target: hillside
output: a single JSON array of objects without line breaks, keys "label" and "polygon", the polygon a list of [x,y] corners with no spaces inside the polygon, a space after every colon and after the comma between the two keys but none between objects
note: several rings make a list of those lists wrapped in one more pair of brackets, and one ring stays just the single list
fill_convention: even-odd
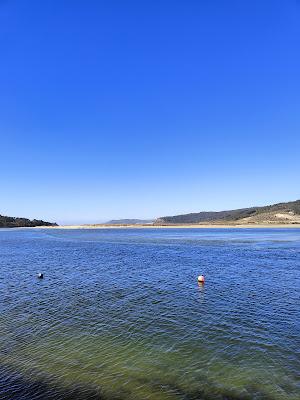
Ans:
[{"label": "hillside", "polygon": [[34,219],[35,220],[30,220],[26,218],[11,217],[5,216],[0,215],[0,228],[7,228],[22,227],[26,227],[47,226],[57,226],[57,224],[55,223],[47,222],[42,220],[38,220]]},{"label": "hillside", "polygon": [[270,224],[279,223],[300,224],[300,200],[291,202],[281,203],[267,206],[246,208],[240,209],[215,212],[202,212],[171,216],[161,217],[155,220],[154,224],[157,225],[182,224],[201,224],[207,223],[220,224],[224,223],[245,224],[251,223],[252,224]]}]

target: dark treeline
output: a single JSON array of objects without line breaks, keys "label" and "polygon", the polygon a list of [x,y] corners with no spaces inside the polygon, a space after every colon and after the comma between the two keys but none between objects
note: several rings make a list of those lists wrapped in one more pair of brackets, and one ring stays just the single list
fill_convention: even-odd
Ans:
[{"label": "dark treeline", "polygon": [[0,215],[0,228],[7,228],[22,227],[26,227],[47,226],[57,226],[57,224],[55,223],[48,222],[41,220],[35,220],[37,219],[30,220],[26,218],[11,217],[5,216]]}]

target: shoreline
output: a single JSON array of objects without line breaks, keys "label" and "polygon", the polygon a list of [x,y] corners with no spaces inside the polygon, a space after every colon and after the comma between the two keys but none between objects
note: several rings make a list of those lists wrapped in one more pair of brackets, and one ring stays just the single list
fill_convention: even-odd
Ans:
[{"label": "shoreline", "polygon": [[84,229],[88,230],[93,229],[235,229],[253,229],[257,228],[264,229],[284,229],[282,228],[295,229],[300,228],[300,224],[202,224],[197,225],[193,224],[173,225],[140,225],[136,224],[128,225],[113,225],[98,224],[94,225],[70,225],[50,226],[46,226],[30,227],[25,229],[63,229],[67,230]]}]

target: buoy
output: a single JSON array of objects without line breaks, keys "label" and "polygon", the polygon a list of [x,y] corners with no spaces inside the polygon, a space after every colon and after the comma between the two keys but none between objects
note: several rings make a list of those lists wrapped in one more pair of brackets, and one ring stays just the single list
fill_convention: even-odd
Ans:
[{"label": "buoy", "polygon": [[43,279],[44,276],[43,273],[38,273],[37,276],[39,279]]},{"label": "buoy", "polygon": [[205,277],[203,275],[199,275],[201,276],[198,276],[198,283],[202,283],[202,285],[205,281]]}]

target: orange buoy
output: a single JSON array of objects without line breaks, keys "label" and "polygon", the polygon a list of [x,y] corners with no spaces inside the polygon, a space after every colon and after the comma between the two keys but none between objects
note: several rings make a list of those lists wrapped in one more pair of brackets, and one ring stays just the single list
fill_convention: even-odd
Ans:
[{"label": "orange buoy", "polygon": [[199,275],[201,276],[198,276],[198,283],[204,283],[205,281],[205,277],[203,275]]}]

